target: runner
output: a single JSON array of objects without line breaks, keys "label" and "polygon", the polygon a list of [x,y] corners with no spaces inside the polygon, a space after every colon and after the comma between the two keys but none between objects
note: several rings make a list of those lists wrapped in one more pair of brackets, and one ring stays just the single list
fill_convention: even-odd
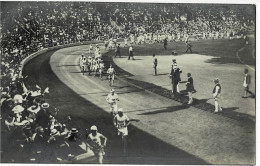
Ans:
[{"label": "runner", "polygon": [[[91,149],[92,150],[94,154],[97,158],[99,164],[103,164],[103,157],[105,154],[104,147],[106,146],[107,138],[103,135],[97,131],[97,127],[95,126],[91,126],[90,130],[91,132],[87,137],[87,147]],[[103,139],[103,143],[102,145],[102,141]]]},{"label": "runner", "polygon": [[109,70],[108,68],[107,73],[110,75],[108,77],[109,81],[109,85],[112,86],[114,85],[114,78],[116,73],[113,67],[112,68],[112,64],[111,63]]},{"label": "runner", "polygon": [[119,101],[118,95],[114,92],[114,89],[112,89],[110,90],[110,94],[108,94],[107,98],[106,96],[106,101],[107,101],[109,105],[110,103],[110,109],[111,113],[113,116],[117,114],[117,101]]},{"label": "runner", "polygon": [[115,116],[113,120],[114,125],[117,129],[118,131],[118,135],[121,135],[122,139],[123,148],[123,152],[126,153],[127,145],[128,128],[127,127],[130,123],[130,121],[127,115],[123,113],[123,109],[121,108],[118,109],[118,114],[116,115]]}]

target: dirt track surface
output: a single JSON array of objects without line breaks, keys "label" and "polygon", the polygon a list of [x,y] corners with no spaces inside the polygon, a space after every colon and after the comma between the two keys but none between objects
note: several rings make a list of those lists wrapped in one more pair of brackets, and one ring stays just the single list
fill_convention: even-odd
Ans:
[{"label": "dirt track surface", "polygon": [[[204,162],[212,164],[254,164],[255,145],[254,134],[254,126],[247,124],[215,114],[197,109],[157,95],[135,87],[128,83],[116,80],[114,88],[120,97],[119,107],[123,107],[131,119],[141,120],[138,122],[132,122],[132,128],[129,133],[130,151],[127,163],[174,164],[203,164]],[[105,100],[110,88],[107,80],[101,80],[92,76],[83,76],[80,72],[77,64],[79,56],[89,48],[86,46],[80,46],[76,47],[67,48],[56,51],[51,57],[50,62],[52,70],[62,82],[77,94],[99,108],[95,110],[97,115],[108,111],[109,107]],[[89,118],[93,119],[93,117],[84,117],[84,107],[76,108],[65,114],[80,116],[87,121]],[[168,150],[161,146],[153,146],[158,140],[158,145],[162,142],[167,143]],[[138,131],[142,131],[150,135],[143,135],[139,137],[134,134]],[[70,98],[67,102],[72,102],[77,99]],[[111,125],[109,121],[102,122]],[[106,130],[105,126],[99,130]],[[107,136],[112,133],[106,132]],[[110,163],[116,163],[111,160]]]}]

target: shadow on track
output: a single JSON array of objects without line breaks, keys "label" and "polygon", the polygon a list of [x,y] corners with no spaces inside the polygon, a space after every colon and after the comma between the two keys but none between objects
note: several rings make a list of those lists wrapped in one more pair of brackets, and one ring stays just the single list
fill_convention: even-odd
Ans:
[{"label": "shadow on track", "polygon": [[163,109],[150,112],[147,112],[139,114],[137,115],[150,115],[162,113],[173,112],[186,109],[190,107],[191,106],[187,105],[182,104],[184,105],[179,105],[170,107]]},{"label": "shadow on track", "polygon": [[[54,51],[51,51],[30,61],[24,68],[23,75],[28,75],[28,79],[26,80],[26,84],[37,84],[41,87],[45,88],[47,85],[50,89],[50,95],[46,100],[50,105],[60,109],[59,116],[63,118],[69,115],[74,123],[73,126],[77,128],[79,132],[84,133],[85,129],[89,129],[91,125],[96,125],[101,133],[107,136],[108,140],[106,150],[106,155],[104,161],[107,164],[176,164],[207,164],[206,162],[178,148],[166,143],[159,139],[131,125],[129,126],[128,149],[128,156],[123,158],[121,150],[120,139],[112,123],[112,119],[111,115],[92,103],[81,97],[59,80],[56,75],[52,71],[49,62],[50,58]],[[24,156],[15,162],[30,162],[29,158],[33,149],[37,144],[36,141],[35,145],[23,152]],[[10,150],[14,150],[13,155],[20,155],[21,152],[16,152],[15,148]],[[41,159],[46,163],[56,163],[53,161],[48,161]],[[85,140],[84,134],[81,139]],[[49,151],[53,151],[56,149],[49,149]],[[24,158],[28,158],[28,160],[24,160]],[[137,121],[132,123],[138,123]]]}]

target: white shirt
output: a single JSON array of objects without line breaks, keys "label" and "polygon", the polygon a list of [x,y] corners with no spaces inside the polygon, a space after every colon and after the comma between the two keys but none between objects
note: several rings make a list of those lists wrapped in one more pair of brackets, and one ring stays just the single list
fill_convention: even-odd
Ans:
[{"label": "white shirt", "polygon": [[129,52],[133,51],[133,47],[131,47],[133,46],[129,47]]},{"label": "white shirt", "polygon": [[107,71],[108,74],[115,74],[115,72],[114,68],[109,68]]},{"label": "white shirt", "polygon": [[106,97],[106,101],[110,104],[115,104],[116,102],[117,99],[118,101],[118,96],[115,92],[113,96],[111,93],[107,95],[109,96]]},{"label": "white shirt", "polygon": [[127,121],[129,121],[129,119],[127,115],[125,114],[124,113],[122,117],[118,116],[120,115],[118,114],[114,117],[114,121],[115,121],[118,128],[123,128],[127,127]]},{"label": "white shirt", "polygon": [[87,139],[91,141],[90,144],[91,142],[91,147],[92,145],[95,149],[96,148],[101,146],[101,137],[105,137],[101,134],[99,133],[96,134],[96,136],[92,135],[92,133],[89,134]]}]

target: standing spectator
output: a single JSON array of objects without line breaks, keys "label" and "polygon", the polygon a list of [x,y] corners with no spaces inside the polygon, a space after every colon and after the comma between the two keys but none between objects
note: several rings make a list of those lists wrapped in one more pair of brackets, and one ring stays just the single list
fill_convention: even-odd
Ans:
[{"label": "standing spectator", "polygon": [[244,77],[244,84],[243,82],[244,90],[244,96],[241,97],[243,98],[247,98],[247,93],[250,93],[252,97],[253,96],[255,95],[249,90],[249,86],[251,82],[251,77],[248,73],[248,69],[245,69],[244,72],[245,76]]},{"label": "standing spectator", "polygon": [[191,76],[191,73],[187,73],[188,80],[186,84],[187,89],[189,98],[188,104],[192,104],[193,100],[192,94],[194,90],[193,79]]},{"label": "standing spectator", "polygon": [[133,47],[132,44],[129,48],[129,55],[128,59],[129,61],[131,56],[133,61],[134,59],[135,61],[133,54]]},{"label": "standing spectator", "polygon": [[157,73],[157,67],[158,61],[156,57],[155,58],[155,54],[153,54],[153,59],[154,57],[153,61],[154,67],[154,74],[156,77]]},{"label": "standing spectator", "polygon": [[186,43],[186,48],[187,46],[186,54],[189,50],[191,54],[192,52],[191,47],[193,46],[191,44],[188,40]]},{"label": "standing spectator", "polygon": [[118,55],[120,59],[121,58],[120,49],[120,45],[119,43],[115,50],[115,59]]},{"label": "standing spectator", "polygon": [[221,91],[221,86],[219,82],[219,79],[215,78],[217,79],[214,79],[215,86],[213,90],[213,97],[215,101],[215,113],[220,112],[218,111],[222,111],[222,109],[219,103],[219,99]]},{"label": "standing spectator", "polygon": [[128,39],[129,38],[125,37],[124,42],[124,47],[128,46]]},{"label": "standing spectator", "polygon": [[164,49],[167,50],[167,39],[165,37],[164,42]]}]

